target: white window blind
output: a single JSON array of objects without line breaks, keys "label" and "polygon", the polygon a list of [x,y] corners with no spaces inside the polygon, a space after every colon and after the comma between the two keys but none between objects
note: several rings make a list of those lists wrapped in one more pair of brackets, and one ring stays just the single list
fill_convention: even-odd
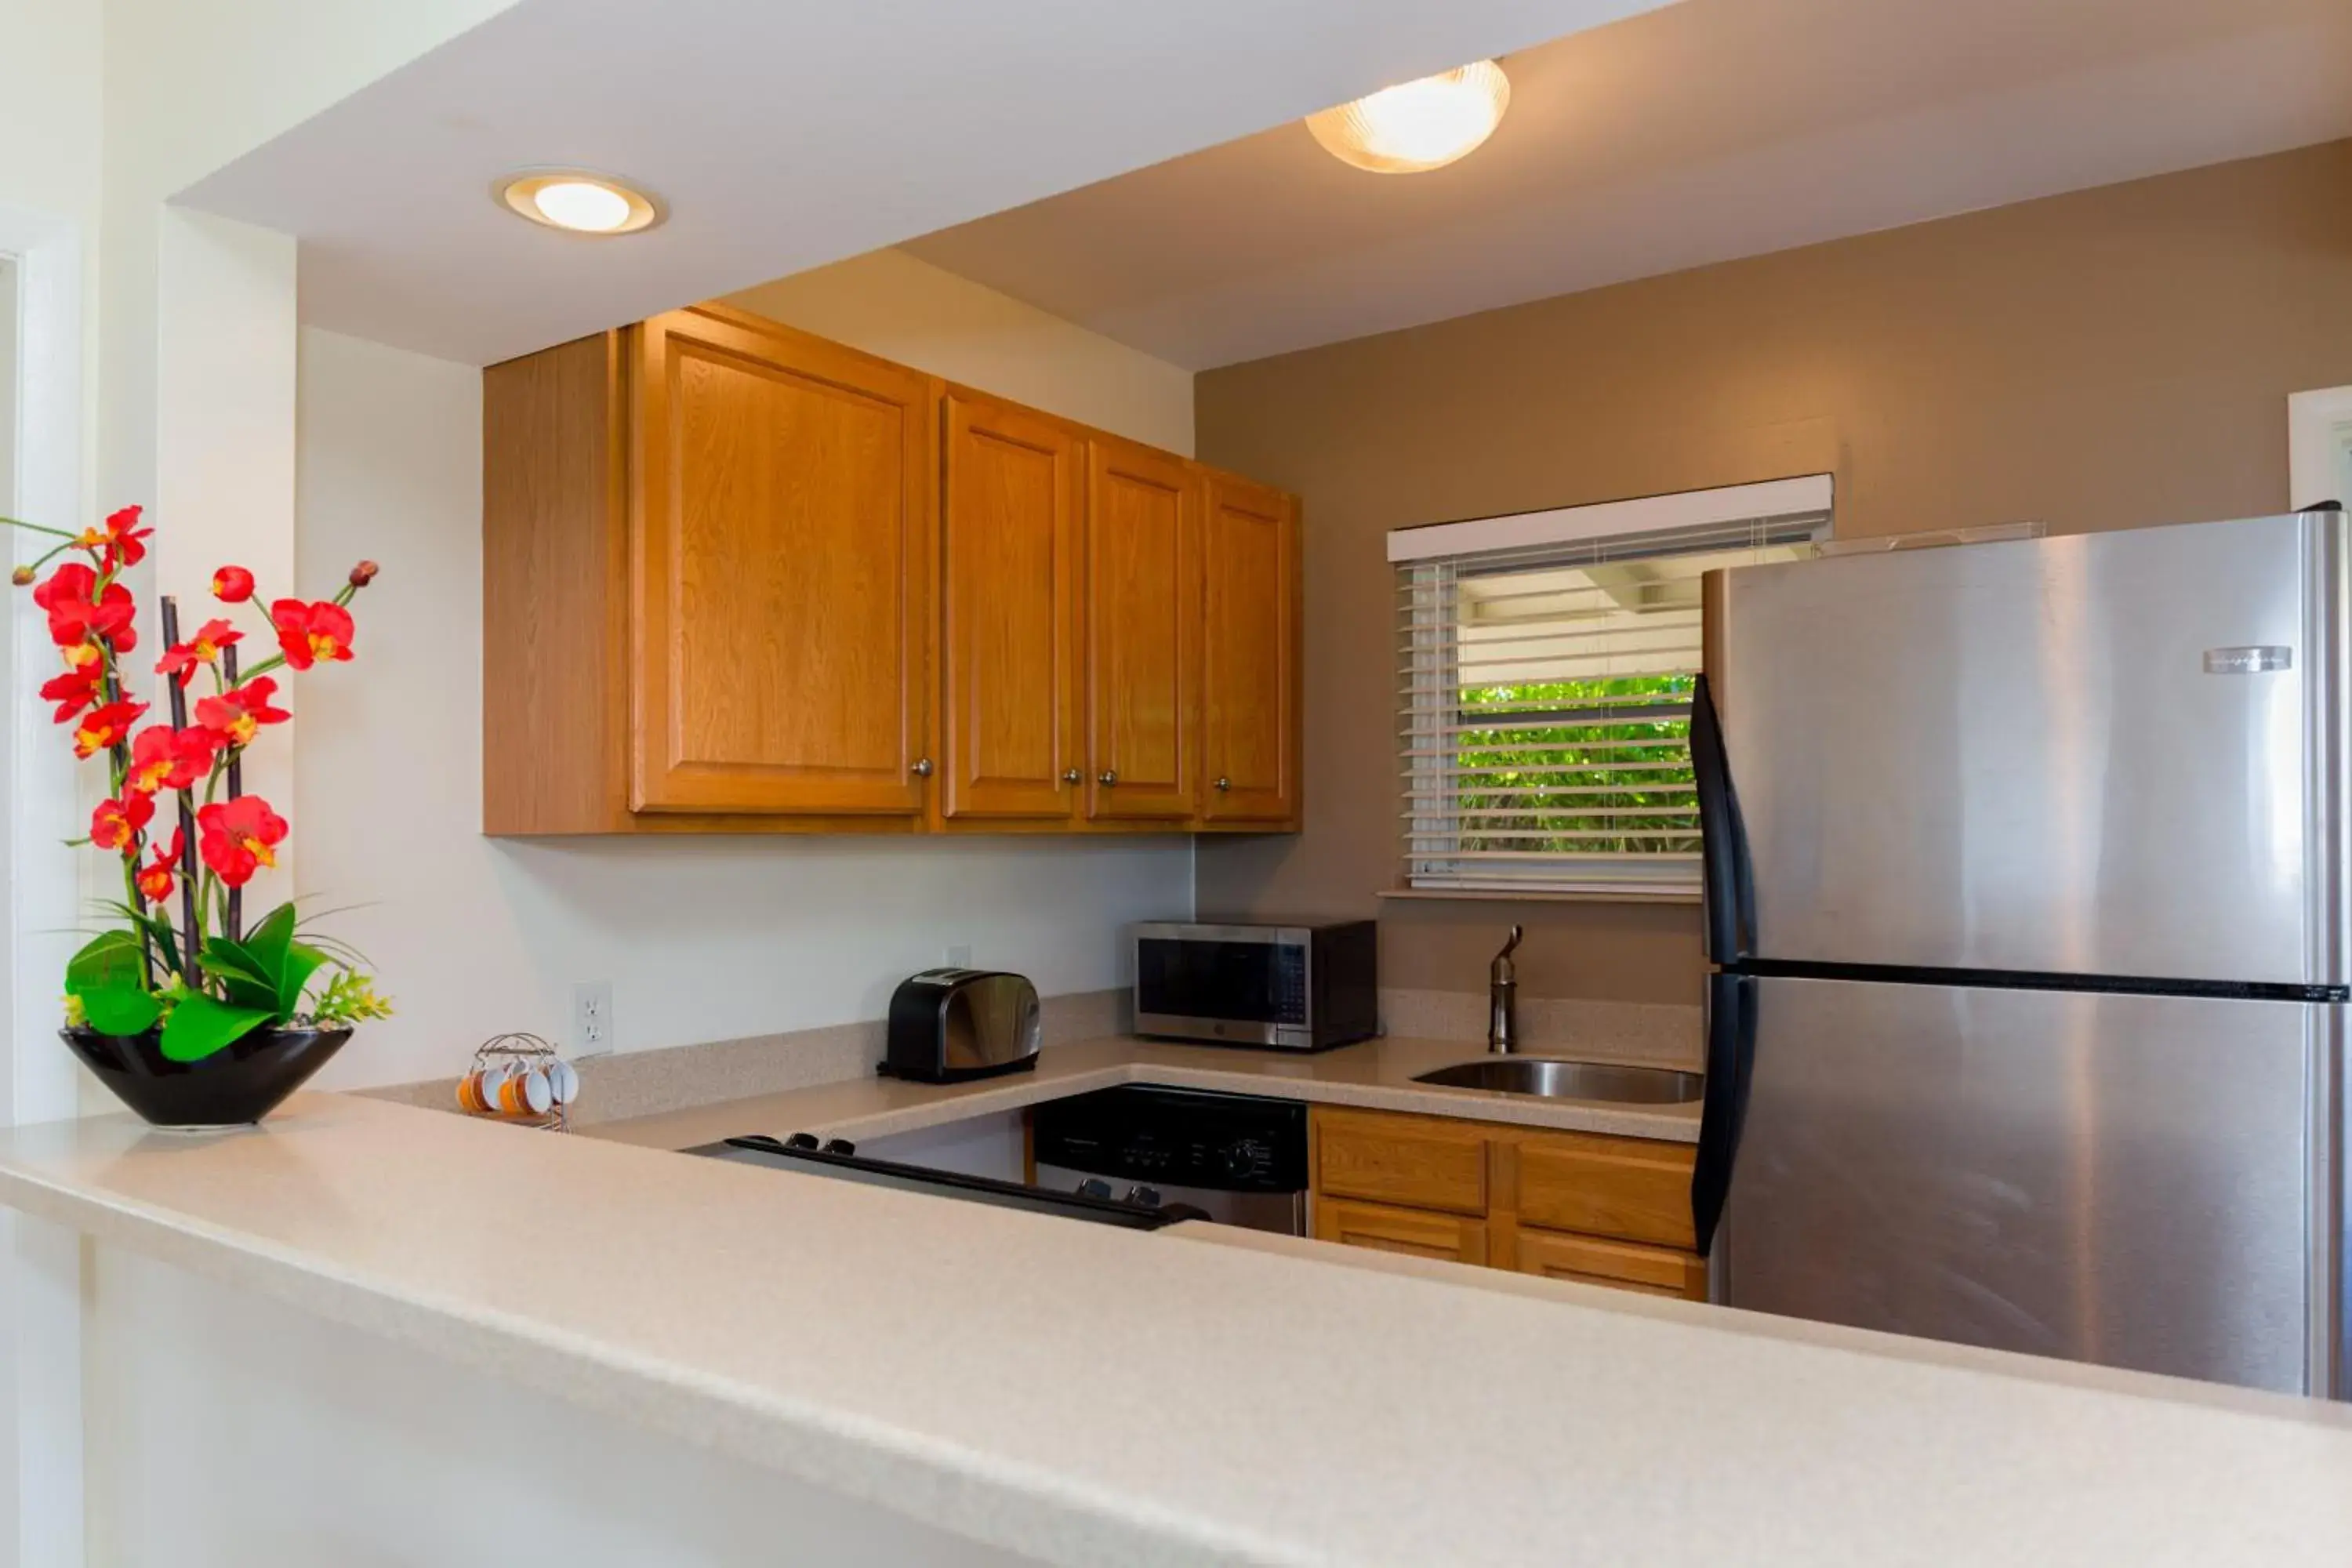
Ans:
[{"label": "white window blind", "polygon": [[1392,532],[1389,555],[1396,563],[1407,886],[1414,889],[1655,895],[1695,891],[1698,885],[1698,821],[1687,741],[1692,683],[1701,663],[1701,575],[1715,567],[1799,558],[1830,530],[1830,480],[1812,479]]}]

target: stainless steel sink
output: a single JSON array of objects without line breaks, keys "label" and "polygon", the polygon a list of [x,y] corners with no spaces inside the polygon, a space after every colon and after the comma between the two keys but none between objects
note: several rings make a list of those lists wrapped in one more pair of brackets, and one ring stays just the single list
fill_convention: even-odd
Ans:
[{"label": "stainless steel sink", "polygon": [[1698,1074],[1668,1069],[1497,1055],[1450,1066],[1417,1076],[1416,1082],[1557,1099],[1646,1104],[1678,1104],[1700,1099],[1704,1079]]}]

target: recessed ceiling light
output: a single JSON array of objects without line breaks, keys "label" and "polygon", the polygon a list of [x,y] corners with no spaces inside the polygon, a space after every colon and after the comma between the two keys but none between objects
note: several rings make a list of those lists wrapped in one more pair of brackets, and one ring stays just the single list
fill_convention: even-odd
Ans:
[{"label": "recessed ceiling light", "polygon": [[608,177],[576,169],[536,169],[520,172],[502,180],[494,189],[495,197],[509,209],[535,222],[572,232],[600,236],[631,233],[651,226],[664,216],[659,205],[650,196]]},{"label": "recessed ceiling light", "polygon": [[1492,134],[1508,105],[1509,81],[1494,60],[1481,60],[1456,69],[1406,82],[1308,117],[1305,122],[1318,142],[1334,155],[1353,167],[1379,173],[1413,173],[1437,168],[1456,161],[1479,146]]}]

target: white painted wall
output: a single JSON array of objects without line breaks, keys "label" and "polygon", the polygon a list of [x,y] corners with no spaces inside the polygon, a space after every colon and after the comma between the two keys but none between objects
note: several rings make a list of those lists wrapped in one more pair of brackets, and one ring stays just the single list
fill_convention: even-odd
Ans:
[{"label": "white painted wall", "polygon": [[89,1328],[90,1568],[507,1568],[550,1563],[572,1568],[746,1568],[792,1563],[845,1568],[1006,1568],[1028,1561],[530,1390],[107,1246],[96,1246]]},{"label": "white painted wall", "polygon": [[1193,374],[894,248],[878,250],[771,282],[728,297],[742,308],[919,369],[1187,456],[1193,454]]},{"label": "white painted wall", "polygon": [[295,832],[301,844],[301,889],[323,908],[366,901],[333,924],[373,960],[400,1016],[365,1029],[320,1079],[335,1088],[453,1074],[484,1037],[507,1028],[565,1037],[574,982],[612,981],[617,1047],[632,1050],[879,1017],[898,980],[967,943],[976,963],[1025,972],[1049,995],[1120,984],[1119,926],[1191,909],[1191,846],[1181,838],[1084,840],[754,837],[498,842],[479,836],[479,372],[310,329],[300,340],[299,570],[306,586],[331,584],[362,555],[381,561],[383,574],[359,599],[355,661],[297,679]]}]

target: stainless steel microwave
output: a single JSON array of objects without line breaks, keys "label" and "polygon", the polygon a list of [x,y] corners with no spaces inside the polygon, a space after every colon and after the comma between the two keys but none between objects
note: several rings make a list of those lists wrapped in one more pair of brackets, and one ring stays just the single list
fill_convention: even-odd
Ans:
[{"label": "stainless steel microwave", "polygon": [[1377,927],[1370,920],[1321,924],[1154,922],[1130,927],[1136,1033],[1159,1037],[1304,1051],[1320,1050],[1370,1037],[1378,1032]]}]

